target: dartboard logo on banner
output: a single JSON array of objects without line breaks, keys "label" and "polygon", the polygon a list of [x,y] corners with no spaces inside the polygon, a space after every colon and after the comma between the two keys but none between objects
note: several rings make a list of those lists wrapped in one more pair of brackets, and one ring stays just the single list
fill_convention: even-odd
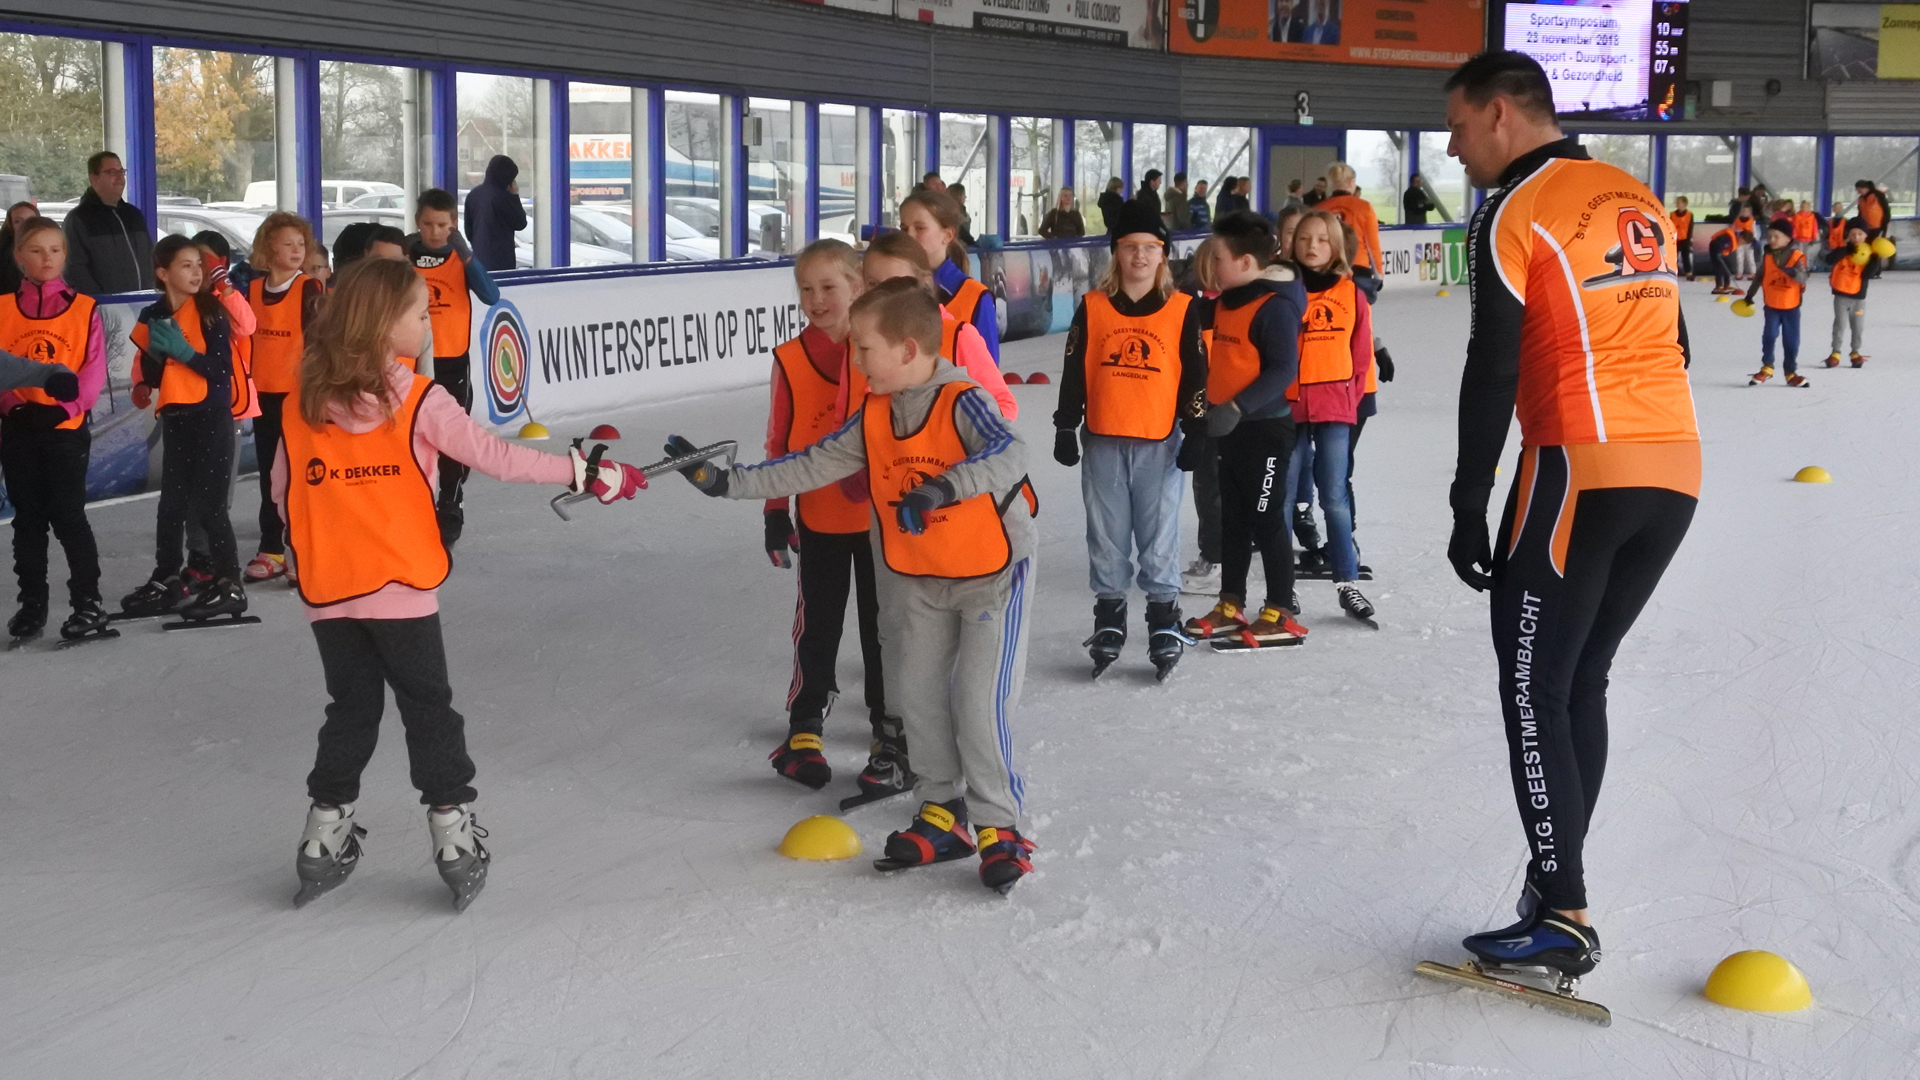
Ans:
[{"label": "dartboard logo on banner", "polygon": [[522,318],[512,303],[503,298],[490,308],[482,325],[481,341],[486,364],[486,382],[489,411],[493,424],[505,423],[526,411],[530,368],[529,337]]}]

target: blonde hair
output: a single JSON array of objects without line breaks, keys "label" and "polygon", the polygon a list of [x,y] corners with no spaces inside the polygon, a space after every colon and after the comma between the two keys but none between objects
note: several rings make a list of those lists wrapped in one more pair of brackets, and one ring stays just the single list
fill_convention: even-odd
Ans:
[{"label": "blonde hair", "polygon": [[362,394],[370,394],[379,402],[384,416],[391,422],[394,406],[387,389],[386,368],[390,330],[414,299],[415,290],[427,287],[409,263],[386,259],[362,259],[338,274],[333,292],[307,333],[299,373],[300,415],[315,431],[323,428],[332,404],[351,409]]},{"label": "blonde hair", "polygon": [[1215,275],[1211,257],[1215,242],[1212,237],[1207,237],[1195,250],[1191,258],[1191,265],[1197,282],[1201,290],[1208,293],[1217,293],[1221,291]]},{"label": "blonde hair", "polygon": [[851,245],[836,239],[821,239],[808,244],[796,257],[794,267],[796,278],[808,263],[815,260],[829,260],[857,285],[863,282],[861,271],[861,256]]},{"label": "blonde hair", "polygon": [[[1120,296],[1124,291],[1120,261],[1117,256],[1109,259],[1107,267],[1096,287],[1110,296]],[[1158,264],[1152,291],[1159,299],[1166,300],[1177,289],[1169,265],[1169,260],[1163,256],[1162,261]]]},{"label": "blonde hair", "polygon": [[267,270],[273,237],[281,229],[295,229],[303,238],[308,256],[312,255],[316,246],[316,240],[310,224],[303,218],[291,212],[279,211],[266,217],[255,232],[248,260],[263,272]]},{"label": "blonde hair", "polygon": [[[1348,232],[1340,218],[1328,211],[1313,209],[1302,212],[1295,227],[1292,249],[1285,253],[1289,261],[1295,265],[1315,273],[1347,276],[1351,274]],[[1323,268],[1316,269],[1307,267],[1296,255],[1302,228],[1306,223],[1319,221],[1325,230],[1332,250],[1330,262]]]},{"label": "blonde hair", "polygon": [[862,294],[851,306],[851,317],[871,316],[880,335],[892,345],[911,338],[918,344],[923,354],[938,355],[943,335],[943,323],[940,305],[928,290],[919,283],[905,278],[894,278],[876,285]]},{"label": "blonde hair", "polygon": [[1355,184],[1356,174],[1351,165],[1343,161],[1336,161],[1328,166],[1325,172],[1325,178],[1328,182],[1331,190],[1352,192]]}]

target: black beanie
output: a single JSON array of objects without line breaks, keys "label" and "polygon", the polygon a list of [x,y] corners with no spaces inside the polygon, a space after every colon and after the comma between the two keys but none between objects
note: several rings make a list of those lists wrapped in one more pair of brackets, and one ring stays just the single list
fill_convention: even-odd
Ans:
[{"label": "black beanie", "polygon": [[1164,245],[1168,239],[1168,230],[1160,214],[1151,207],[1137,200],[1131,200],[1125,203],[1113,222],[1109,222],[1110,236],[1110,249],[1116,249],[1120,237],[1134,233],[1147,233],[1153,235]]},{"label": "black beanie", "polygon": [[1793,225],[1786,219],[1775,219],[1768,225],[1769,231],[1777,231],[1783,233],[1791,239],[1793,235]]}]

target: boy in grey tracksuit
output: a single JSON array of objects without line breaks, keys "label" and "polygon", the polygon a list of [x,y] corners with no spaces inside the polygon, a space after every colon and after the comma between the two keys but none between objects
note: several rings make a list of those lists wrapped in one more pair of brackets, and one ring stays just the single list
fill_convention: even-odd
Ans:
[{"label": "boy in grey tracksuit", "polygon": [[[875,552],[887,701],[899,708],[923,804],[910,827],[889,837],[883,870],[962,858],[975,852],[967,818],[977,822],[982,881],[1003,892],[1030,868],[1031,842],[1020,837],[1024,784],[1013,763],[1011,724],[1024,678],[1036,535],[1023,441],[964,369],[938,359],[940,324],[937,302],[913,279],[897,279],[869,290],[853,307],[852,356],[870,380],[872,393],[840,429],[804,450],[756,465],[689,468],[688,477],[707,494],[751,501],[790,495],[850,479],[863,485],[905,460],[922,463],[902,441],[950,423],[966,456],[901,491],[900,498],[876,505],[868,527]],[[966,558],[979,551],[997,551],[1000,539],[979,527],[995,510],[1005,538],[1005,564],[977,576],[935,576],[911,564],[907,545],[922,544]],[[870,446],[868,410],[885,408],[894,444]],[[976,514],[970,527],[955,519],[971,505]],[[675,437],[670,453],[693,445]]]}]

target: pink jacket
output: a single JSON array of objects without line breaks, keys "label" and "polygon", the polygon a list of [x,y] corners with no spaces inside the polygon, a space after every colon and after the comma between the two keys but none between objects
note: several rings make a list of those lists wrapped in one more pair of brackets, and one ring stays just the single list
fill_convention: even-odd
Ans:
[{"label": "pink jacket", "polygon": [[1357,410],[1365,393],[1368,375],[1373,365],[1373,340],[1370,305],[1365,296],[1356,289],[1355,294],[1358,307],[1355,326],[1351,338],[1353,358],[1353,376],[1342,382],[1305,384],[1299,387],[1299,396],[1292,404],[1292,416],[1296,423],[1331,422],[1353,424],[1357,422]]},{"label": "pink jacket", "polygon": [[[443,387],[431,386],[421,400],[413,435],[413,452],[427,478],[429,491],[438,491],[437,458],[443,454],[497,480],[563,486],[572,484],[575,473],[569,456],[549,454],[500,440],[474,421]],[[340,618],[397,620],[427,617],[437,612],[437,590],[422,590],[392,583],[370,596],[323,608],[307,607],[310,621]],[[368,432],[386,421],[372,396],[366,394],[351,412],[335,405],[328,418],[351,433]],[[272,467],[271,482],[274,501],[285,521],[288,472],[285,441],[280,442]],[[388,363],[387,384],[395,404],[404,399],[415,374],[397,363]],[[305,423],[296,413],[284,419],[285,424]]]},{"label": "pink jacket", "polygon": [[[78,372],[79,394],[75,401],[61,404],[70,419],[93,408],[106,382],[108,368],[103,323],[97,310],[91,319],[85,357]],[[26,278],[22,281],[17,296],[22,313],[32,318],[50,318],[65,312],[72,304],[76,291],[59,277],[44,283],[38,283]],[[21,400],[18,394],[10,391],[0,394],[0,415],[10,412]]]}]

